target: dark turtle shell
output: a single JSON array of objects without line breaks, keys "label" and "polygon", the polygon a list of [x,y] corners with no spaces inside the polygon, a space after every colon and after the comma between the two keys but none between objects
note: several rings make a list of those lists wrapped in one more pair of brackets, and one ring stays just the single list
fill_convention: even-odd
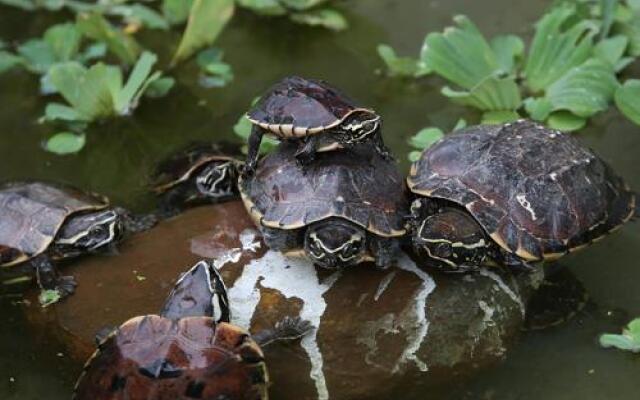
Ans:
[{"label": "dark turtle shell", "polygon": [[[266,384],[267,374],[265,364],[260,360],[252,364],[242,361],[238,352],[238,337],[249,337],[245,332],[228,323],[216,323],[212,317],[188,317],[176,320],[154,315],[136,317],[124,323],[100,345],[99,349],[87,363],[87,367],[73,398],[81,400],[152,399],[201,399],[205,400],[224,399],[234,400],[247,399],[267,399]],[[262,354],[254,343],[256,354]]]},{"label": "dark turtle shell", "polygon": [[321,153],[312,164],[302,167],[295,157],[297,148],[294,144],[282,143],[277,150],[262,159],[253,178],[240,182],[240,191],[246,207],[256,222],[267,227],[283,229],[295,229],[333,217],[346,219],[381,237],[396,237],[405,234],[404,213],[408,206],[407,194],[403,180],[394,162],[386,160],[378,154],[365,147],[345,152]]},{"label": "dark turtle shell", "polygon": [[12,182],[0,186],[0,266],[7,266],[26,261],[44,252],[49,246],[68,217],[75,213],[94,210],[99,210],[108,207],[109,203],[105,197],[96,194],[84,192],[66,185],[38,182]]},{"label": "dark turtle shell", "polygon": [[153,174],[152,181],[153,190],[157,193],[163,193],[172,188],[190,179],[194,173],[207,164],[213,161],[232,161],[240,164],[241,155],[238,147],[227,143],[192,143],[184,149],[160,163]]},{"label": "dark turtle shell", "polygon": [[412,167],[408,181],[409,188],[415,193],[423,196],[451,201],[466,208],[500,247],[528,261],[557,258],[568,252],[582,247],[616,229],[634,215],[636,197],[623,180],[600,158],[571,136],[530,121],[523,120],[500,126],[480,126],[470,127],[448,136],[424,152],[421,157]]},{"label": "dark turtle shell", "polygon": [[363,111],[373,114],[372,110],[357,106],[354,102],[336,89],[322,81],[309,79],[294,76],[285,78],[270,89],[247,114],[247,118],[253,123],[282,138],[299,137],[315,134],[334,127],[338,125],[354,112]]}]

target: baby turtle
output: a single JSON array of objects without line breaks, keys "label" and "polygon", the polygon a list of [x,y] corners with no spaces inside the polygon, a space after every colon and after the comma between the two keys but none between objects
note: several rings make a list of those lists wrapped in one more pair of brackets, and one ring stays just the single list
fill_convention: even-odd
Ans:
[{"label": "baby turtle", "polygon": [[449,271],[466,271],[490,261],[509,266],[531,268],[530,263],[555,259],[586,246],[618,228],[637,213],[636,196],[610,166],[571,136],[527,120],[498,126],[473,126],[447,136],[423,153],[412,167],[408,180],[409,189],[419,197],[412,205],[413,247],[418,254],[429,258],[438,266]]},{"label": "baby turtle", "polygon": [[240,192],[246,208],[263,234],[265,242],[270,248],[290,254],[299,253],[303,250],[312,261],[325,268],[345,267],[373,258],[378,267],[386,268],[394,261],[399,245],[399,240],[405,233],[405,212],[408,208],[408,199],[403,180],[394,162],[366,148],[358,148],[351,152],[332,152],[320,154],[313,164],[302,166],[294,159],[298,147],[294,144],[284,142],[276,150],[262,159],[253,177],[248,179],[240,178]]},{"label": "baby turtle", "polygon": [[325,152],[344,147],[349,147],[365,141],[372,141],[378,153],[386,157],[391,157],[383,143],[380,130],[381,118],[372,110],[358,106],[353,101],[325,82],[293,76],[285,78],[273,86],[269,90],[248,113],[247,117],[253,126],[249,142],[247,162],[245,169],[249,175],[254,172],[257,161],[258,153],[263,134],[267,133],[281,140],[296,141],[298,146],[295,156],[304,163],[309,163],[317,152]]},{"label": "baby turtle", "polygon": [[127,321],[102,340],[93,356],[88,360],[74,390],[74,400],[114,400],[118,399],[145,400],[180,399],[224,400],[268,399],[268,374],[261,346],[277,339],[299,339],[311,326],[297,319],[288,318],[271,330],[260,333],[252,338],[246,331],[229,323],[230,314],[226,290],[221,277],[212,265],[204,261],[200,261],[179,279],[159,315],[138,316]]},{"label": "baby turtle", "polygon": [[141,218],[135,217],[124,209],[110,206],[108,199],[100,195],[82,191],[66,185],[33,181],[35,182],[13,182],[0,185],[0,266],[2,270],[2,284],[6,289],[10,284],[29,281],[35,276],[42,290],[56,290],[61,298],[74,292],[76,284],[72,276],[60,276],[54,266],[56,262],[112,247],[122,237],[123,233],[141,231],[156,224],[153,216]]},{"label": "baby turtle", "polygon": [[228,200],[238,195],[237,186],[238,171],[242,164],[239,147],[224,143],[194,143],[159,164],[154,174],[153,181],[153,191],[162,198],[160,208],[166,216],[174,215],[184,207],[206,203],[215,203]]}]

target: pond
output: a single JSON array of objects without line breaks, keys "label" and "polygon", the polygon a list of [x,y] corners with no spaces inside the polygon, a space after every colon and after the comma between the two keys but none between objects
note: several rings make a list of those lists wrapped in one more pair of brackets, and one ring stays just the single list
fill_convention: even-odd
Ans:
[{"label": "pond", "polygon": [[[256,94],[285,75],[296,74],[328,80],[365,104],[371,106],[384,117],[384,140],[399,157],[403,171],[409,168],[407,138],[425,126],[452,127],[460,117],[477,118],[467,109],[453,105],[440,94],[441,82],[436,78],[414,81],[386,78],[375,72],[383,66],[374,49],[380,43],[389,43],[401,54],[416,54],[426,33],[448,26],[452,15],[465,13],[489,36],[501,33],[516,33],[530,38],[532,25],[551,1],[498,0],[482,1],[365,0],[339,3],[351,24],[348,30],[338,33],[265,19],[240,11],[216,43],[225,50],[225,60],[234,67],[235,80],[225,88],[205,89],[197,84],[193,65],[184,65],[171,72],[179,81],[170,97],[143,102],[133,117],[105,123],[90,129],[87,146],[77,155],[61,157],[43,151],[41,145],[53,128],[36,122],[47,102],[34,94],[38,92],[38,79],[23,71],[12,71],[0,77],[0,180],[31,178],[61,180],[108,195],[115,202],[142,212],[151,209],[153,203],[144,186],[154,163],[192,140],[233,139],[232,127]],[[589,306],[570,322],[544,331],[523,334],[501,364],[437,393],[424,393],[431,399],[563,399],[637,399],[639,389],[640,357],[600,348],[596,339],[601,332],[617,332],[629,319],[640,315],[640,224],[630,224],[606,240],[563,261],[582,281],[591,298]],[[58,345],[41,340],[47,333],[32,333],[19,308],[4,301],[0,303],[0,399],[68,399],[81,366],[69,360]],[[609,162],[635,188],[640,188],[640,129],[613,110],[599,115],[577,136]],[[64,14],[28,13],[0,6],[0,35],[6,42],[38,36],[50,23],[65,20]],[[140,40],[157,51],[165,66],[180,32],[143,32]],[[633,75],[640,76],[640,64],[630,68]]]}]

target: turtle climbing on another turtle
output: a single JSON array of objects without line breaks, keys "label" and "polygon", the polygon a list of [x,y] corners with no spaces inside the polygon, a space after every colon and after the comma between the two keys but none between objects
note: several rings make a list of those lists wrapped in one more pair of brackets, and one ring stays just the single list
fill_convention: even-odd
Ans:
[{"label": "turtle climbing on another turtle", "polygon": [[557,259],[568,253],[585,247],[620,227],[637,213],[637,196],[607,163],[571,136],[527,120],[502,125],[469,127],[447,136],[423,152],[419,160],[413,164],[407,183],[416,198],[411,207],[412,242],[415,252],[447,271],[458,272],[477,269],[480,265],[493,262],[513,267],[532,268],[531,263]]},{"label": "turtle climbing on another turtle", "polygon": [[242,165],[240,147],[224,143],[194,143],[160,163],[153,174],[153,191],[161,198],[160,203],[161,214],[168,217],[176,214],[182,209],[187,206],[226,201],[238,196],[237,185],[238,174]]},{"label": "turtle climbing on another turtle", "polygon": [[156,219],[153,215],[141,217],[133,215],[122,208],[110,206],[107,198],[97,194],[82,191],[66,185],[33,181],[34,182],[13,182],[0,185],[0,279],[4,288],[8,288],[13,284],[29,281],[35,276],[42,290],[55,290],[61,298],[74,292],[76,284],[72,276],[60,276],[54,264],[57,262],[90,253],[112,248],[125,233],[145,230],[156,224]]},{"label": "turtle climbing on another turtle", "polygon": [[383,142],[380,129],[381,119],[374,111],[360,106],[334,88],[322,81],[293,76],[285,78],[270,88],[246,115],[253,125],[251,135],[248,142],[248,153],[245,171],[248,176],[254,172],[262,136],[266,133],[281,140],[294,141],[299,144],[294,156],[303,163],[308,164],[315,156],[317,152],[325,152],[366,142],[372,142],[377,152],[385,158],[392,157]]},{"label": "turtle climbing on another turtle", "polygon": [[289,255],[304,253],[315,263],[326,268],[346,267],[371,259],[381,268],[389,267],[397,256],[401,239],[405,234],[405,215],[409,205],[407,192],[401,175],[395,163],[364,146],[349,152],[330,152],[319,155],[313,163],[303,166],[296,161],[297,144],[282,142],[277,150],[261,159],[254,176],[247,178],[240,177],[239,183],[241,196],[246,208],[263,234],[265,243],[271,248]]},{"label": "turtle climbing on another turtle", "polygon": [[263,353],[260,347],[278,339],[296,339],[302,336],[311,328],[308,322],[295,318],[286,318],[272,330],[262,332],[252,337],[244,330],[229,323],[230,314],[225,285],[217,270],[208,262],[200,261],[179,279],[159,315],[138,316],[127,321],[101,340],[95,353],[87,362],[74,390],[74,400],[160,400],[164,399],[243,400],[267,399],[269,378]]}]

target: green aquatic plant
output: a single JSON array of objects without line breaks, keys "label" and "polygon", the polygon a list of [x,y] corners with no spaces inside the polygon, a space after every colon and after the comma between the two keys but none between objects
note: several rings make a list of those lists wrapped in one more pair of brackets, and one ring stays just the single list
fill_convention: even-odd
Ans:
[{"label": "green aquatic plant", "polygon": [[224,52],[217,48],[209,48],[202,51],[197,55],[196,60],[201,70],[200,84],[205,87],[222,87],[232,81],[234,77],[232,67],[228,64],[222,61]]},{"label": "green aquatic plant", "polygon": [[339,11],[326,5],[330,0],[236,0],[239,6],[250,10],[260,15],[267,16],[284,16],[296,23],[327,28],[336,31],[340,31],[348,28],[348,22],[344,16]]},{"label": "green aquatic plant", "polygon": [[394,50],[385,44],[377,49],[391,76],[420,77],[432,72],[456,86],[443,88],[441,93],[456,103],[474,108],[482,112],[481,121],[485,123],[502,123],[526,116],[545,123],[551,127],[568,131],[577,130],[584,126],[589,118],[607,109],[613,102],[631,120],[638,123],[638,110],[631,98],[638,92],[635,84],[620,86],[616,75],[632,63],[639,54],[633,44],[640,38],[640,1],[584,0],[572,2],[562,2],[552,8],[535,25],[535,34],[527,50],[523,40],[513,35],[500,36],[488,40],[466,16],[454,16],[455,26],[445,28],[443,32],[430,33],[426,36],[419,58],[397,57]]},{"label": "green aquatic plant", "polygon": [[618,349],[636,353],[640,353],[640,318],[636,318],[628,324],[626,328],[622,330],[622,334],[605,334],[601,335],[599,341],[601,346],[608,348],[613,347]]},{"label": "green aquatic plant", "polygon": [[[441,128],[433,127],[427,127],[422,129],[408,140],[409,145],[416,150],[411,151],[408,156],[410,162],[416,162],[420,157],[422,151],[430,147],[438,141],[445,135]],[[465,119],[460,119],[453,128],[452,131],[456,131],[467,126]]]}]

